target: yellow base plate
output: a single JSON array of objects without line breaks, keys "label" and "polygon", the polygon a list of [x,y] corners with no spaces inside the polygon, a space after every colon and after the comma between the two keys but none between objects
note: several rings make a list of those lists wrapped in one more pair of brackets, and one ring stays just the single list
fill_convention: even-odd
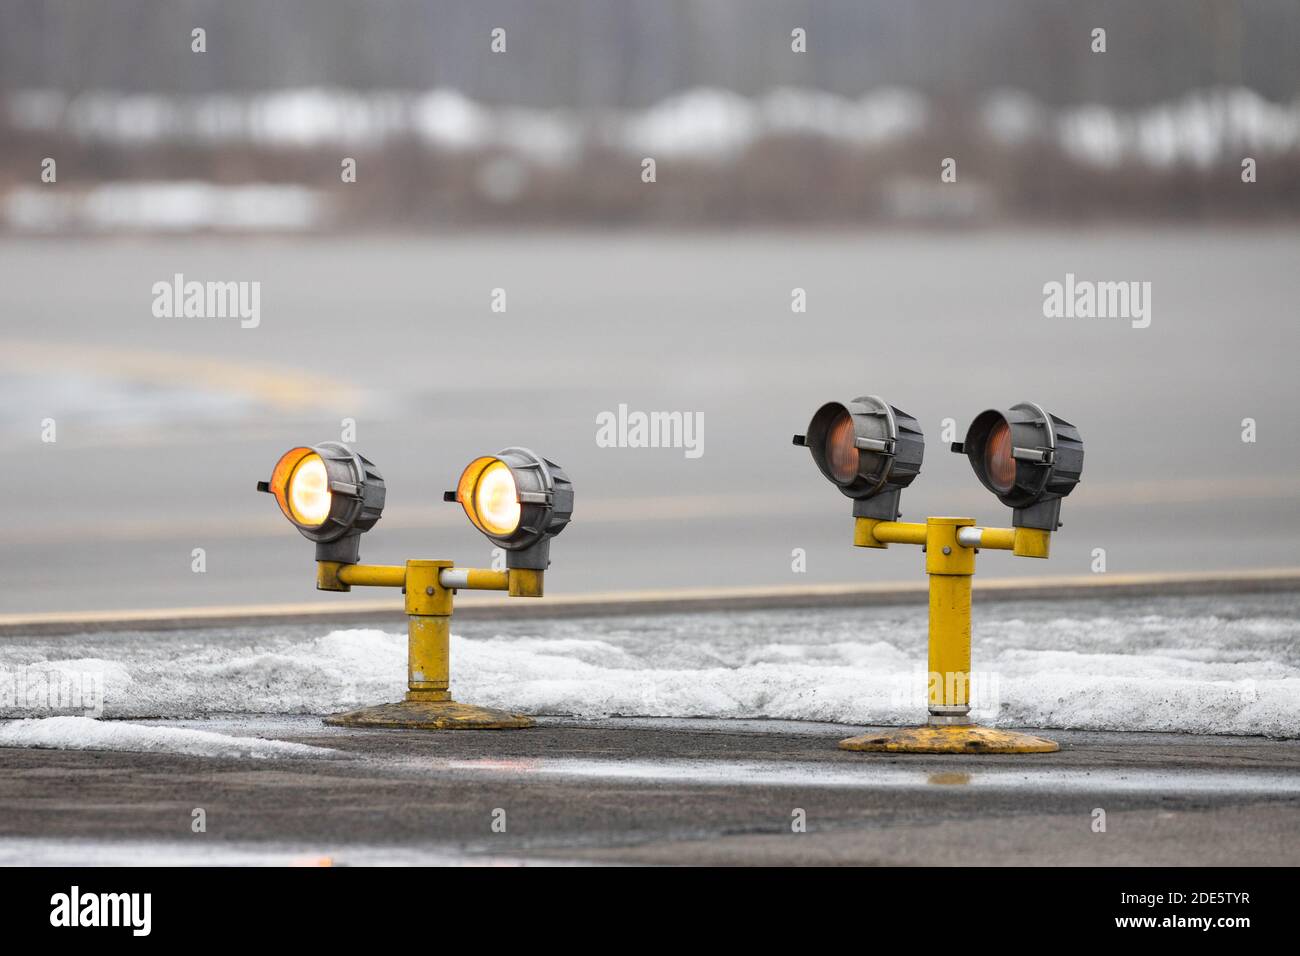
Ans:
[{"label": "yellow base plate", "polygon": [[535,726],[535,722],[527,716],[450,701],[402,701],[329,716],[324,719],[325,724],[334,726],[431,730],[479,729],[521,729]]},{"label": "yellow base plate", "polygon": [[839,747],[846,750],[883,752],[969,754],[1045,753],[1059,751],[1059,745],[1053,741],[1030,735],[972,725],[924,726],[893,729],[840,740]]}]

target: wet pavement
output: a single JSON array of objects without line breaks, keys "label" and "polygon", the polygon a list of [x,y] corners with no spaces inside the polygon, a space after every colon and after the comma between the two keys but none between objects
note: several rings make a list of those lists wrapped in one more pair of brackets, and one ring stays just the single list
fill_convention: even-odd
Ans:
[{"label": "wet pavement", "polygon": [[[174,754],[0,749],[0,862],[323,863],[488,863],[569,862],[719,863],[1296,865],[1300,860],[1300,741],[1167,734],[1051,731],[1060,753],[1024,756],[940,756],[849,753],[835,744],[862,727],[776,721],[618,719],[589,721],[544,718],[534,730],[429,733],[328,728],[312,717],[239,717],[216,720],[148,723],[304,743],[337,751],[336,759],[193,757]],[[207,832],[191,831],[197,809],[202,809]]]}]

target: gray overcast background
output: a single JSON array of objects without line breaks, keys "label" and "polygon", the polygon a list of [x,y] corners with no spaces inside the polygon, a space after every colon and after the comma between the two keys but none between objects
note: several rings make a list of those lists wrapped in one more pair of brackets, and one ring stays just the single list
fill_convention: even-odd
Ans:
[{"label": "gray overcast background", "polygon": [[[441,496],[473,455],[524,443],[564,464],[578,489],[574,521],[554,546],[550,592],[921,578],[916,549],[853,550],[849,505],[790,441],[822,401],[876,391],[921,420],[929,444],[922,474],[902,500],[906,519],[957,512],[994,525],[1010,519],[941,438],[941,422],[1029,398],[1079,426],[1088,458],[1048,562],[982,554],[980,575],[1087,574],[1100,547],[1112,572],[1295,565],[1300,524],[1300,425],[1294,412],[1300,290],[1300,10],[1295,3],[785,3],[337,2],[42,3],[11,0],[0,7],[0,438],[9,502],[0,532],[0,612],[351,599],[313,592],[312,549],[253,488],[290,445],[338,438],[342,418],[357,419],[357,445],[387,476],[390,507],[361,550],[368,562],[430,556],[483,565],[490,547]],[[173,277],[262,283],[262,323],[153,317],[151,286]],[[1152,323],[1042,317],[1042,285],[1065,278],[1152,283]],[[596,416],[619,407],[704,413],[704,453],[596,447]],[[640,182],[640,157],[662,147],[658,183]],[[358,182],[339,183],[340,156],[359,156]],[[508,27],[509,53],[486,52],[492,27]],[[791,25],[809,29],[809,53],[789,53]],[[1109,53],[1087,52],[1092,26],[1107,27]],[[942,157],[958,156],[959,182],[938,183]],[[1258,183],[1240,182],[1241,156],[1259,159]],[[208,29],[208,53],[188,51],[194,25]],[[58,158],[58,182],[39,181],[42,158]],[[807,289],[808,312],[790,312],[792,288]],[[504,316],[488,308],[495,287],[509,292]],[[807,574],[790,572],[793,548],[807,550]],[[1239,440],[1245,417],[1258,420],[1258,442]],[[43,419],[57,420],[58,442],[40,442]],[[202,547],[208,572],[191,573],[191,549]]]},{"label": "gray overcast background", "polygon": [[[472,3],[438,3],[427,0],[187,0],[116,0],[94,4],[65,0],[8,0],[0,10],[0,84],[7,88],[52,87],[71,92],[92,88],[177,92],[260,89],[325,83],[358,89],[454,86],[476,99],[541,106],[637,106],[692,86],[715,85],[752,95],[779,84],[811,86],[853,96],[882,83],[916,88],[927,94],[960,99],[1003,86],[1026,88],[1053,104],[1091,101],[1129,106],[1163,100],[1202,86],[1245,84],[1272,99],[1292,97],[1300,80],[1300,8],[1290,0],[1250,0],[1242,3],[1183,0],[1078,3],[1067,0],[703,0],[482,0]],[[499,70],[481,39],[497,25],[512,36],[511,71]],[[1115,53],[1099,71],[1086,43],[1076,42],[1096,26],[1107,27]],[[207,55],[197,64],[180,38],[202,25],[213,40]],[[809,57],[789,56],[789,31],[795,25],[809,30]]]}]

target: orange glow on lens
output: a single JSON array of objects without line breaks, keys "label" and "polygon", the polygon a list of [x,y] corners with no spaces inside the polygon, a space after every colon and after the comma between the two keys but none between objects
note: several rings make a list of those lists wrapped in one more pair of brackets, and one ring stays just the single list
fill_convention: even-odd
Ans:
[{"label": "orange glow on lens", "polygon": [[474,508],[485,529],[496,536],[510,534],[518,527],[521,516],[521,507],[518,498],[515,480],[509,468],[504,462],[497,460],[485,468],[479,478],[474,491]]},{"label": "orange glow on lens", "polygon": [[321,526],[329,516],[332,496],[328,486],[328,478],[325,466],[319,455],[311,454],[302,459],[288,480],[287,497],[292,517],[302,525],[313,527]]},{"label": "orange glow on lens", "polygon": [[859,473],[860,453],[855,444],[856,436],[851,417],[848,412],[841,411],[828,430],[825,446],[825,453],[827,464],[832,476],[836,481],[844,483],[852,481]]},{"label": "orange glow on lens", "polygon": [[1012,442],[1010,429],[1006,421],[1001,421],[992,429],[986,442],[984,456],[985,472],[990,483],[999,493],[1005,493],[1011,490],[1014,485],[1016,472],[1016,464],[1012,454]]}]

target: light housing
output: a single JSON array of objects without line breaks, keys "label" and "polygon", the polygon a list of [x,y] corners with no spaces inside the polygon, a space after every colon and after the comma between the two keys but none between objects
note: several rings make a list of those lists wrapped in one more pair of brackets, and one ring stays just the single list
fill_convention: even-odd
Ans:
[{"label": "light housing", "polygon": [[384,479],[371,462],[340,442],[325,442],[311,446],[298,446],[284,453],[275,466],[270,480],[257,483],[257,490],[274,495],[282,512],[304,537],[316,542],[316,560],[351,564],[359,562],[359,537],[379,520],[384,506],[386,493]]},{"label": "light housing", "polygon": [[472,524],[492,541],[507,551],[507,567],[544,571],[549,564],[549,540],[562,532],[571,518],[574,501],[573,485],[564,470],[554,463],[525,448],[511,446],[493,455],[476,458],[464,470],[454,491],[445,492],[444,500],[460,503]]},{"label": "light housing", "polygon": [[846,403],[830,402],[818,409],[809,424],[806,435],[794,435],[793,444],[808,447],[816,464],[826,478],[836,485],[844,495],[854,499],[853,515],[893,521],[900,517],[899,502],[901,493],[920,473],[924,452],[924,435],[916,419],[875,395],[865,395]]},{"label": "light housing", "polygon": [[1013,526],[1055,531],[1060,525],[1059,516],[1061,499],[1070,494],[1081,478],[1084,454],[1082,438],[1074,426],[1035,403],[1021,402],[1005,410],[990,409],[982,412],[972,421],[964,441],[951,444],[953,451],[966,454],[978,478],[1004,504],[1013,508]]}]

